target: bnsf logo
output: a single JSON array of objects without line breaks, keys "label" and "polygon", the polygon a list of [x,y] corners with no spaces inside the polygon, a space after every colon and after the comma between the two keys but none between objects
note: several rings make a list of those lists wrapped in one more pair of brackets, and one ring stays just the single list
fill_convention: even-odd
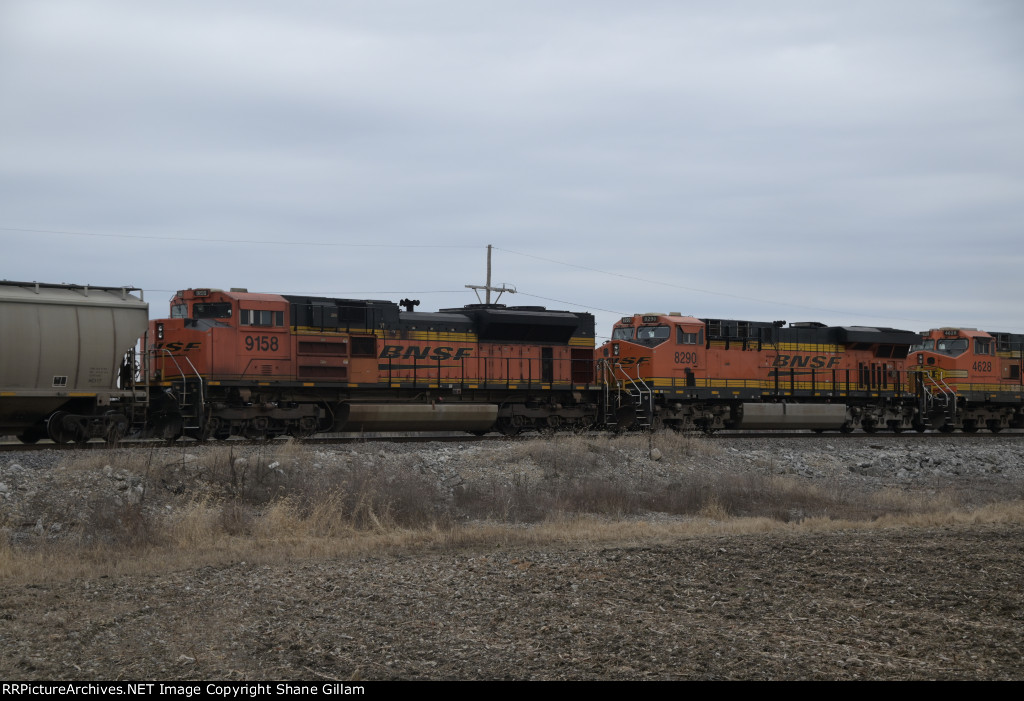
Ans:
[{"label": "bnsf logo", "polygon": [[458,360],[469,357],[473,348],[469,347],[460,348],[456,350],[451,347],[441,347],[433,348],[433,354],[430,347],[425,347],[393,345],[385,345],[379,356],[380,359],[420,359],[443,360],[453,359]]},{"label": "bnsf logo", "polygon": [[839,365],[842,359],[838,357],[800,355],[789,355],[779,354],[776,358],[773,366],[777,368],[797,368],[830,369]]},{"label": "bnsf logo", "polygon": [[187,352],[200,349],[202,342],[191,342],[187,343],[181,342],[175,342],[163,343],[155,343],[153,347],[158,350],[166,349],[172,352]]}]

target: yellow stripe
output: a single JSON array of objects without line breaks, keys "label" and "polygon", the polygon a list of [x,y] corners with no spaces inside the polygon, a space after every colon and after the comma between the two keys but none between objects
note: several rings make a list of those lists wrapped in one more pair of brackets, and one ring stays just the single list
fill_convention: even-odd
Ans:
[{"label": "yellow stripe", "polygon": [[409,340],[434,341],[439,341],[477,343],[478,339],[477,335],[472,333],[462,332],[408,331],[403,336]]},{"label": "yellow stripe", "polygon": [[96,393],[80,392],[69,392],[68,395],[70,397],[92,397],[96,396]]},{"label": "yellow stripe", "polygon": [[820,344],[798,343],[781,343],[776,345],[779,350],[824,353],[841,353],[846,349],[842,346],[834,344]]},{"label": "yellow stripe", "polygon": [[[642,378],[645,382],[658,388],[671,387],[682,389],[705,388],[730,389],[739,388],[772,391],[776,390],[774,380],[761,380],[749,379],[723,380],[703,378],[696,378],[694,384],[687,384],[687,380],[680,378]],[[909,387],[905,382],[897,386],[894,382],[883,388],[876,386],[870,388],[859,385],[855,382],[838,382],[834,384],[829,381],[805,381],[790,383],[787,378],[780,378],[778,390],[787,390],[807,390],[814,391],[817,395],[821,393],[871,391],[873,396],[878,396],[879,390],[889,393],[909,393]],[[976,385],[976,391],[997,391],[1006,392],[1006,388],[998,385]],[[962,391],[968,386],[962,384],[957,387]],[[1024,390],[1024,386],[1018,389]]]}]

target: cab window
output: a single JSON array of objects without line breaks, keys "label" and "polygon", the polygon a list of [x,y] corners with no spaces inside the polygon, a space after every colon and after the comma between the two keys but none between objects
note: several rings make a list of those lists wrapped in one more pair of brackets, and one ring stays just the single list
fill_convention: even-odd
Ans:
[{"label": "cab window", "polygon": [[636,337],[637,341],[646,345],[653,347],[667,340],[670,336],[670,328],[667,326],[642,326],[637,329]]},{"label": "cab window", "polygon": [[612,340],[632,340],[634,337],[635,328],[630,326],[631,327],[621,327],[613,329]]},{"label": "cab window", "polygon": [[993,345],[991,339],[987,339],[977,338],[975,341],[975,354],[980,355],[993,355]]},{"label": "cab window", "polygon": [[242,309],[240,312],[240,324],[244,326],[284,326],[283,311],[259,310],[254,310]]},{"label": "cab window", "polygon": [[694,345],[698,343],[698,334],[695,332],[685,332],[681,326],[677,326],[676,343],[681,344]]},{"label": "cab window", "polygon": [[960,355],[967,351],[969,343],[967,339],[939,339],[936,344],[936,352],[955,357]]},{"label": "cab window", "polygon": [[226,319],[231,318],[232,312],[230,303],[195,303],[193,306],[193,319]]},{"label": "cab window", "polygon": [[170,318],[174,319],[181,318],[188,318],[187,304],[175,304],[171,306],[170,314]]}]

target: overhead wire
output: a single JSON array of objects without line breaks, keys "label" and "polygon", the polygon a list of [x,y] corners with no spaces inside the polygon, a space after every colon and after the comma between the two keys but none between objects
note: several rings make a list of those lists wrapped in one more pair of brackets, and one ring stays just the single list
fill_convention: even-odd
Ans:
[{"label": "overhead wire", "polygon": [[[660,281],[596,268],[503,248],[495,247],[495,249],[507,253],[539,260],[596,273],[654,285],[700,293],[762,303],[767,303],[776,305],[828,313],[855,316],[854,312],[782,302],[724,292],[709,290]],[[928,323],[922,320],[910,318],[881,315],[873,315],[880,318],[919,323]]]},{"label": "overhead wire", "polygon": [[[480,245],[456,244],[354,243],[322,241],[239,239],[83,232],[77,231],[15,227],[0,227],[0,231],[65,235],[87,237],[204,242],[256,245],[316,246],[346,248],[425,249],[479,249]],[[811,311],[857,317],[863,314],[844,310],[805,305],[694,287],[611,271],[501,247],[493,246],[493,250],[576,269],[646,284],[697,293]],[[328,295],[321,293],[307,293],[311,295],[333,296],[375,294],[448,294],[461,292],[461,290],[414,291],[390,291],[351,292]],[[625,316],[624,312],[599,308],[592,305],[573,302],[524,293],[518,293],[537,298]],[[914,318],[875,314],[875,318],[924,324],[932,322]]]},{"label": "overhead wire", "polygon": [[364,248],[435,248],[476,249],[480,246],[463,244],[409,244],[387,243],[352,243],[313,241],[241,239],[225,239],[205,237],[159,236],[149,235],[78,232],[62,230],[36,229],[8,227],[0,227],[0,231],[53,234],[88,237],[117,238],[152,240],[186,241],[240,244],[286,245]]}]

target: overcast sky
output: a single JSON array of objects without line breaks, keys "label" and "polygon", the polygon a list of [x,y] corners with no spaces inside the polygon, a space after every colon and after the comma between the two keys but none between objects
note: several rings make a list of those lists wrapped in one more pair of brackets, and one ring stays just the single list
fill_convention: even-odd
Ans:
[{"label": "overcast sky", "polygon": [[501,302],[594,311],[603,337],[616,317],[636,312],[675,311],[706,317],[885,325],[918,330],[948,324],[1024,333],[1024,3],[1014,0],[708,1],[451,1],[0,0],[0,279],[139,285],[157,317],[166,315],[170,292],[187,287],[245,287],[252,291],[422,300],[421,312],[476,301],[464,284],[484,284],[487,244],[494,244],[494,281],[519,288]]}]

